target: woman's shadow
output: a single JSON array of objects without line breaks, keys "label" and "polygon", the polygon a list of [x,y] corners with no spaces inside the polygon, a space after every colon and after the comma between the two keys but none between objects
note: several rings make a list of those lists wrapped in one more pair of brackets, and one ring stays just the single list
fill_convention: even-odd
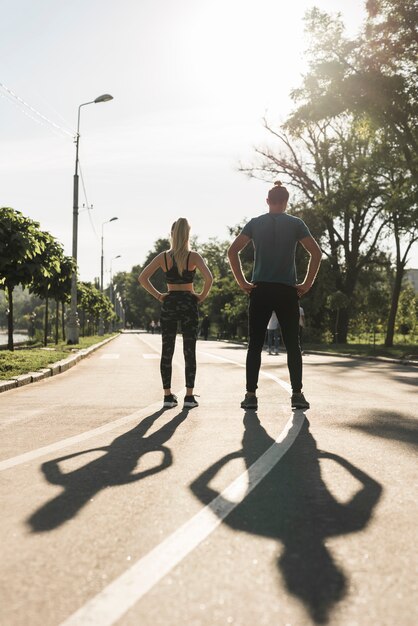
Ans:
[{"label": "woman's shadow", "polygon": [[[346,576],[334,560],[324,541],[329,537],[356,532],[366,527],[382,492],[380,484],[346,460],[335,454],[318,451],[306,418],[294,442],[282,458],[262,480],[224,520],[232,529],[276,539],[282,543],[283,550],[278,560],[278,567],[282,574],[287,590],[301,600],[314,622],[321,624],[328,622],[332,607],[345,596],[347,585]],[[251,478],[251,466],[271,445],[277,445],[262,426],[254,411],[247,411],[244,418],[245,428],[241,450],[221,458],[192,483],[191,490],[206,505],[221,494],[210,487],[210,483],[222,468],[233,459],[243,457]],[[338,464],[360,483],[360,488],[350,501],[341,504],[329,492],[321,476],[319,459],[329,459]]]},{"label": "woman's shadow", "polygon": [[[104,488],[132,483],[167,469],[173,462],[171,450],[164,445],[171,437],[177,428],[187,417],[189,411],[183,410],[158,430],[146,437],[147,432],[165,410],[161,410],[147,417],[133,429],[116,438],[109,446],[90,449],[61,457],[44,463],[40,468],[49,483],[63,487],[63,492],[33,513],[27,521],[33,532],[39,532],[53,530],[76,515],[89,500]],[[93,452],[103,452],[101,456],[75,470],[64,473],[59,466],[61,462]],[[150,468],[134,472],[140,458],[150,452],[159,452],[163,455],[160,463]]]}]

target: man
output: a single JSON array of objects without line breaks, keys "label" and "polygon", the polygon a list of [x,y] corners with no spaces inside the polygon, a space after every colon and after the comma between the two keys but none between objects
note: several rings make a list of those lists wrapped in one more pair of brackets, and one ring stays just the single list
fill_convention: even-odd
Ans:
[{"label": "man", "polygon": [[[267,325],[272,312],[275,311],[280,325],[283,342],[287,350],[287,361],[292,389],[291,406],[295,409],[308,409],[310,405],[302,393],[302,359],[299,341],[299,298],[309,291],[313,284],[319,268],[322,256],[320,248],[311,235],[305,223],[299,218],[286,214],[289,193],[278,181],[268,194],[267,201],[269,212],[252,219],[246,224],[228,250],[228,256],[232,271],[238,284],[249,296],[249,341],[246,364],[246,395],[240,406],[245,409],[257,409],[258,404],[256,392],[261,361],[261,354]],[[295,250],[299,241],[311,256],[305,278],[301,284],[296,284]],[[252,239],[255,251],[252,282],[248,282],[243,275],[239,254]]]},{"label": "man", "polygon": [[268,354],[270,355],[272,354],[272,350],[274,347],[275,355],[278,355],[279,337],[279,324],[276,313],[273,311],[269,320],[267,328],[268,342]]}]

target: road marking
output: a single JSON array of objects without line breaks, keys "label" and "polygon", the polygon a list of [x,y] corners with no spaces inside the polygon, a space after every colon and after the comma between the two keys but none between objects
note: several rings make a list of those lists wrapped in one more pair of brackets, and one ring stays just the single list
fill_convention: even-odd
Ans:
[{"label": "road marking", "polygon": [[151,353],[153,354],[144,354],[142,355],[144,359],[160,359],[160,355],[155,353]]},{"label": "road marking", "polygon": [[[273,380],[281,386],[291,395],[292,390],[291,385],[288,383],[269,373],[265,372],[260,368],[260,375],[269,378]],[[212,357],[216,359],[231,363],[237,365],[241,367],[245,367],[245,364],[240,363],[231,359],[212,354],[208,352],[199,351],[201,354]]]},{"label": "road marking", "polygon": [[121,354],[115,353],[107,353],[100,356],[100,359],[119,359],[120,355]]},{"label": "road marking", "polygon": [[146,407],[131,414],[115,420],[102,426],[86,431],[82,433],[56,442],[48,445],[19,455],[2,461],[0,461],[0,471],[6,470],[21,464],[31,461],[40,457],[92,438],[110,431],[118,427],[141,418],[159,410],[162,406],[162,402],[156,402]]},{"label": "road marking", "polygon": [[[129,415],[113,421],[102,426],[56,442],[28,452],[0,461],[0,472],[33,460],[43,456],[81,442],[110,431],[120,426],[140,418],[151,411],[156,411],[161,407],[161,403],[157,402]],[[260,374],[273,380],[290,392],[291,390],[290,385],[276,377],[260,370]],[[232,363],[241,367],[246,367],[239,362],[209,353],[199,351],[201,353],[219,360]],[[155,357],[159,358],[158,353]],[[144,343],[149,343],[145,340]],[[175,393],[180,394],[180,392]]]},{"label": "road marking", "polygon": [[198,513],[137,562],[62,623],[61,626],[112,626],[154,586],[218,527],[225,518],[260,482],[271,470],[289,449],[296,438],[304,421],[304,413],[300,410],[294,412],[274,444],[220,494]]}]

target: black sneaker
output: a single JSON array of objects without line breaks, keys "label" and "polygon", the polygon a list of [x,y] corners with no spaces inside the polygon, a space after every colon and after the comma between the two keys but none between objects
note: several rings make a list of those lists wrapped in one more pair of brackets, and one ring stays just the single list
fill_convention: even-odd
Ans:
[{"label": "black sneaker", "polygon": [[195,398],[194,395],[186,395],[184,398],[184,403],[183,408],[193,408],[199,406],[199,404]]},{"label": "black sneaker", "polygon": [[241,403],[241,408],[246,409],[252,409],[257,410],[258,406],[258,401],[256,396],[254,395],[249,395],[247,393],[244,399]]},{"label": "black sneaker", "polygon": [[164,396],[163,408],[172,408],[178,405],[178,401],[176,396],[173,394],[172,394]]},{"label": "black sneaker", "polygon": [[309,403],[301,392],[297,392],[299,393],[293,393],[291,399],[291,405],[292,409],[307,409],[311,408]]}]

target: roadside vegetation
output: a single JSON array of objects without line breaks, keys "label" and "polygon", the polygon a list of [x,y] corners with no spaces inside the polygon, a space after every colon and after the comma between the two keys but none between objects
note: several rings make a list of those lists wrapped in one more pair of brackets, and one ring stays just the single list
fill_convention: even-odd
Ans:
[{"label": "roadside vegetation", "polygon": [[79,344],[67,345],[64,341],[48,347],[44,347],[38,342],[29,347],[18,349],[12,352],[7,350],[0,350],[0,380],[6,380],[33,371],[46,367],[71,355],[79,350],[87,348],[113,335],[107,334],[102,336],[98,335],[80,338]]}]

